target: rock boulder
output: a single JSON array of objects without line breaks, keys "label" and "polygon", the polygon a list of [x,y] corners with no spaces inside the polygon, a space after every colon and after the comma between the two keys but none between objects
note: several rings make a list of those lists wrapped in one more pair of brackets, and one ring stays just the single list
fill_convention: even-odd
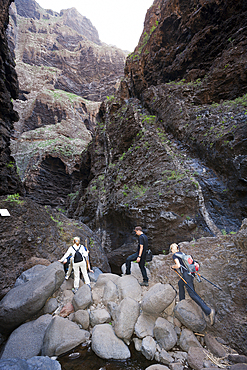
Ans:
[{"label": "rock boulder", "polygon": [[194,301],[190,300],[184,299],[177,304],[174,310],[175,317],[189,329],[193,331],[194,332],[202,332],[206,327],[206,322],[204,317],[203,312],[201,309]]},{"label": "rock boulder", "polygon": [[43,343],[45,332],[52,319],[52,315],[43,315],[36,320],[28,322],[22,325],[13,331],[8,339],[1,357],[1,359],[17,358],[28,359],[34,356],[39,356]]},{"label": "rock boulder", "polygon": [[129,341],[133,333],[135,325],[139,315],[140,311],[140,307],[139,303],[135,300],[131,298],[127,297],[122,300],[119,305],[117,309],[115,314],[115,318],[114,322],[115,324],[114,329],[116,334],[119,338]]},{"label": "rock boulder", "polygon": [[88,285],[85,284],[81,287],[80,287],[76,293],[73,298],[72,303],[74,307],[75,311],[80,310],[87,308],[91,303],[92,305],[92,295],[90,289]]},{"label": "rock boulder", "polygon": [[174,347],[177,341],[177,335],[172,324],[165,319],[160,317],[156,320],[155,324],[153,332],[154,332],[154,336],[159,346],[167,351]]},{"label": "rock boulder", "polygon": [[12,359],[8,359],[4,360],[0,359],[0,370],[53,370],[61,370],[61,366],[58,361],[57,361],[45,356],[36,356],[27,360],[14,358]]},{"label": "rock boulder", "polygon": [[157,283],[157,284],[150,288],[148,292],[144,295],[141,305],[142,310],[146,313],[154,315],[159,314],[163,311],[171,304],[174,299],[176,295],[175,290],[169,284],[165,284]]},{"label": "rock boulder", "polygon": [[67,319],[57,316],[56,315],[51,322],[46,331],[43,343],[42,351],[42,355],[47,356],[57,356],[69,351],[74,348],[80,344],[85,342],[89,339],[90,335],[88,331],[80,329],[76,323],[72,322]]},{"label": "rock boulder", "polygon": [[92,349],[98,357],[105,359],[111,359],[122,360],[126,359],[130,357],[130,352],[126,344],[120,339],[116,336],[113,329],[111,325],[107,324],[104,324],[95,326],[92,332]]},{"label": "rock boulder", "polygon": [[41,273],[28,282],[10,290],[0,303],[0,331],[3,333],[9,333],[19,325],[25,321],[33,317],[37,313],[38,313],[45,304],[46,300],[57,290],[64,280],[64,273],[63,266],[58,262],[54,262],[54,263],[45,268]]}]

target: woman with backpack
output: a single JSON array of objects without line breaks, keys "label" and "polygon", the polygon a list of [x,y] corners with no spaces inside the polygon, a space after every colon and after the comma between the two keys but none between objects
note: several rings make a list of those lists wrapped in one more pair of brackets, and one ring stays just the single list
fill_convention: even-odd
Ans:
[{"label": "woman with backpack", "polygon": [[184,287],[185,285],[187,290],[192,300],[193,300],[198,304],[206,315],[209,316],[210,320],[210,324],[213,325],[214,323],[215,314],[215,310],[213,308],[209,308],[206,304],[195,291],[193,281],[195,274],[189,271],[186,266],[183,260],[179,255],[180,253],[178,245],[174,243],[170,245],[170,250],[173,254],[173,260],[175,264],[170,267],[173,269],[180,270],[181,274],[182,274],[181,278],[178,282],[179,290],[179,301],[185,299],[185,291]]},{"label": "woman with backpack", "polygon": [[[79,288],[80,272],[81,271],[85,282],[90,288],[91,290],[90,282],[87,271],[87,267],[90,272],[95,272],[91,269],[89,261],[89,254],[88,250],[85,246],[80,244],[80,238],[76,236],[73,240],[73,246],[70,246],[66,253],[64,255],[59,261],[59,262],[64,263],[66,263],[69,256],[71,256],[74,272],[74,288],[71,290],[75,293]],[[68,278],[67,274],[65,278]]]}]

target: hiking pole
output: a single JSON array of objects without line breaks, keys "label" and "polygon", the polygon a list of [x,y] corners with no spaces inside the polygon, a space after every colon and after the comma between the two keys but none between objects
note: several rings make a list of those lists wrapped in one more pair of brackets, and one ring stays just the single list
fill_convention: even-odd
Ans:
[{"label": "hiking pole", "polygon": [[176,271],[176,273],[183,281],[196,295],[198,297],[201,299],[201,298],[195,291],[186,281],[177,271],[177,270],[171,267],[171,268],[175,273]]},{"label": "hiking pole", "polygon": [[220,290],[223,291],[222,288],[221,288],[207,279],[203,276],[201,275],[197,272],[195,272],[197,275],[205,280]]}]

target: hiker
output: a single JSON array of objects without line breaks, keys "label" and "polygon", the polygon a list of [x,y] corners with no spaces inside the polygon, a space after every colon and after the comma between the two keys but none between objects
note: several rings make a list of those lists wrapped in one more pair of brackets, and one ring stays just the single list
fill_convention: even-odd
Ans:
[{"label": "hiker", "polygon": [[[177,244],[175,243],[174,243],[170,245],[170,250],[173,254],[173,260],[175,264],[170,267],[173,269],[180,270],[182,277],[179,281],[178,283],[179,289],[179,301],[185,299],[185,291],[184,287],[186,284],[186,288],[192,300],[194,300],[201,308],[206,315],[209,316],[210,320],[210,324],[213,325],[214,323],[215,315],[215,311],[213,308],[209,308],[206,304],[199,296],[195,291],[193,281],[195,274],[188,271],[183,261],[176,253],[180,252]],[[186,283],[182,280],[183,278],[186,282]]]},{"label": "hiker", "polygon": [[134,230],[137,236],[138,235],[139,236],[139,240],[137,252],[127,257],[126,262],[126,275],[130,275],[131,273],[131,261],[137,261],[138,264],[142,274],[143,280],[144,281],[139,284],[142,286],[149,286],[148,281],[147,272],[145,266],[146,253],[148,245],[148,241],[147,237],[143,232],[141,227],[137,226]]},{"label": "hiker", "polygon": [[[79,288],[80,272],[81,269],[85,283],[90,287],[91,290],[90,282],[87,271],[87,267],[90,272],[95,272],[91,269],[89,261],[89,253],[86,247],[85,246],[80,244],[80,238],[76,236],[73,240],[73,246],[70,246],[68,250],[65,254],[59,261],[59,262],[63,263],[67,263],[67,259],[71,254],[71,258],[73,262],[74,276],[74,288],[71,290],[75,293]],[[76,260],[78,253],[79,251],[79,257],[80,261]],[[68,272],[65,276],[69,277]]]}]

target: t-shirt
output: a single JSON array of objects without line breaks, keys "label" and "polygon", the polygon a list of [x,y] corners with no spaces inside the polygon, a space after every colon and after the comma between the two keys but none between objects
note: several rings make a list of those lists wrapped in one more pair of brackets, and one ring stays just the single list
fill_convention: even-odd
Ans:
[{"label": "t-shirt", "polygon": [[139,255],[140,249],[140,245],[144,245],[143,246],[142,258],[144,256],[146,256],[146,252],[148,247],[148,240],[147,236],[143,233],[139,236],[138,252]]},{"label": "t-shirt", "polygon": [[187,269],[181,257],[178,256],[174,253],[172,257],[175,262],[175,259],[178,259],[181,266],[180,265],[180,270],[182,274],[183,272],[188,270]]},{"label": "t-shirt", "polygon": [[86,258],[87,258],[89,253],[88,252],[87,248],[84,246],[80,244],[78,247],[75,243],[72,247],[71,245],[68,250],[65,254],[61,259],[62,262],[66,259],[71,255],[73,258],[75,254],[78,249],[79,249],[79,251],[82,255],[83,256]]}]

